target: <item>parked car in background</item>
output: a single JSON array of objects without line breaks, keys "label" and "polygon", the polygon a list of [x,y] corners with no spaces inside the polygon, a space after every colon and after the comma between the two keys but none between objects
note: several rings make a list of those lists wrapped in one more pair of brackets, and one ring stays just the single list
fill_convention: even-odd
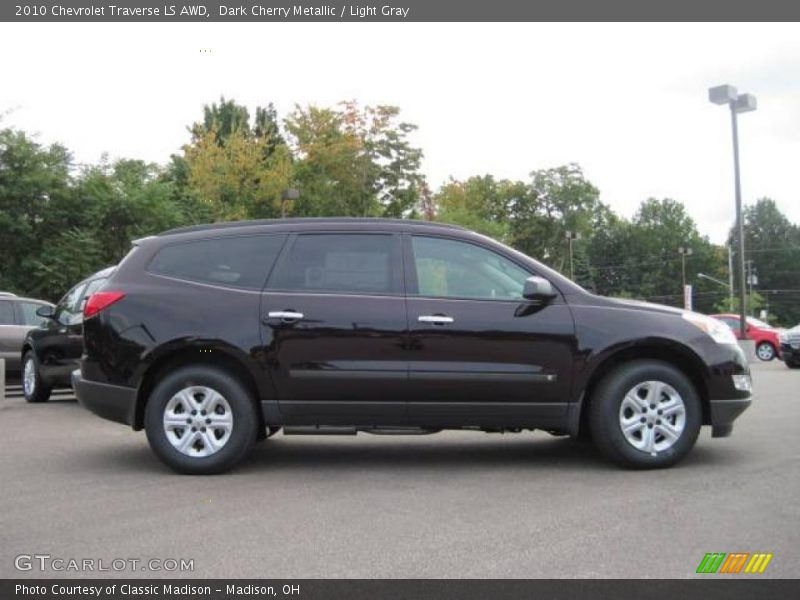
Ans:
[{"label": "parked car in background", "polygon": [[48,305],[39,308],[36,313],[41,325],[28,331],[21,346],[22,382],[25,399],[29,402],[44,402],[48,400],[53,386],[71,384],[70,376],[72,371],[77,368],[83,347],[82,335],[83,331],[83,308],[88,298],[104,284],[115,268],[111,267],[99,272],[80,282],[65,294],[55,307]]},{"label": "parked car in background", "polygon": [[702,425],[711,425],[713,437],[730,436],[734,420],[750,405],[751,383],[748,362],[729,328],[706,316],[669,307],[596,296],[537,261],[491,239],[455,226],[411,220],[361,219],[288,219],[189,227],[140,240],[84,310],[84,354],[72,380],[79,402],[99,416],[145,430],[152,449],[163,462],[179,472],[201,474],[223,471],[245,457],[255,441],[283,428],[284,434],[425,434],[453,428],[499,433],[539,429],[555,435],[590,435],[601,453],[622,465],[635,468],[667,467],[681,460],[693,447]]},{"label": "parked car in background", "polygon": [[[757,357],[763,361],[770,361],[777,357],[779,352],[780,347],[779,330],[760,320],[749,316],[746,319],[746,333],[749,339],[754,340]],[[740,338],[740,316],[735,314],[725,313],[721,314],[710,315],[714,318],[724,323],[730,327],[737,339]]]},{"label": "parked car in background", "polygon": [[54,307],[51,303],[44,300],[20,297],[14,294],[6,292],[0,292],[0,358],[4,359],[7,372],[18,372],[21,367],[21,350],[27,332],[33,328],[42,325],[47,319],[37,315],[37,310],[43,307]]},{"label": "parked car in background", "polygon": [[782,332],[780,336],[780,346],[781,356],[788,368],[800,368],[800,324],[793,328]]}]

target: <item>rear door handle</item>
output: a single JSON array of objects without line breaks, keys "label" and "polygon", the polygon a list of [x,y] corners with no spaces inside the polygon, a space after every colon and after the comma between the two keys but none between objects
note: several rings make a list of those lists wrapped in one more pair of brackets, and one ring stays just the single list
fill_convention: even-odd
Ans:
[{"label": "rear door handle", "polygon": [[454,322],[454,319],[451,317],[443,315],[421,315],[418,317],[418,321],[424,323],[438,324],[439,325],[446,324],[450,324]]},{"label": "rear door handle", "polygon": [[303,313],[287,310],[282,311],[271,311],[267,314],[269,319],[279,319],[283,322],[289,323],[301,320],[305,317]]}]

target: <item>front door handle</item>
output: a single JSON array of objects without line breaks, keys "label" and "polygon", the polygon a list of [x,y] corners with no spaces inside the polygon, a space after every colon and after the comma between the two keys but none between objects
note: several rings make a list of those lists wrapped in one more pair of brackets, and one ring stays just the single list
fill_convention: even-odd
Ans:
[{"label": "front door handle", "polygon": [[281,311],[271,311],[267,314],[269,319],[280,319],[282,322],[289,323],[301,320],[305,317],[303,313],[287,310]]},{"label": "front door handle", "polygon": [[449,324],[453,323],[454,319],[451,317],[443,315],[422,315],[418,317],[418,321],[424,323],[429,323],[438,325]]}]

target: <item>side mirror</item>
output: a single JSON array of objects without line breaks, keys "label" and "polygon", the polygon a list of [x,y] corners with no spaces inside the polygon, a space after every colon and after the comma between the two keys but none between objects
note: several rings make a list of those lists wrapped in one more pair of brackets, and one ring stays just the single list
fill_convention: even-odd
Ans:
[{"label": "side mirror", "polygon": [[550,300],[556,296],[556,293],[553,288],[551,283],[546,279],[536,276],[531,276],[525,280],[523,292],[523,297],[530,300]]},{"label": "side mirror", "polygon": [[36,315],[41,317],[50,319],[54,318],[55,312],[53,307],[45,305],[39,307],[36,311]]}]

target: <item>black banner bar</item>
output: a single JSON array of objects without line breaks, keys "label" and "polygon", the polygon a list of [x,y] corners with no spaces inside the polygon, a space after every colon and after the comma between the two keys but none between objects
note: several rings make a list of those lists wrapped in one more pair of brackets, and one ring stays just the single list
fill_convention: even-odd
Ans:
[{"label": "black banner bar", "polygon": [[529,600],[534,599],[563,600],[641,598],[652,600],[702,600],[778,599],[796,597],[798,580],[766,580],[748,576],[724,579],[713,575],[707,578],[691,580],[235,580],[102,580],[63,579],[59,580],[0,580],[0,597],[4,600],[20,600],[26,598],[38,600],[84,600],[92,598],[104,600],[130,599],[147,600],[168,600],[190,598],[197,600],[269,599],[328,600],[483,600],[490,598],[509,600]]},{"label": "black banner bar", "polygon": [[203,1],[194,4],[176,3],[172,0],[30,0],[4,0],[0,5],[0,21],[53,22],[286,22],[297,21],[320,22],[421,22],[582,21],[800,21],[800,3],[784,0],[761,0],[757,2],[746,2],[742,0],[568,0],[389,0],[360,2],[326,1],[257,0]]}]

